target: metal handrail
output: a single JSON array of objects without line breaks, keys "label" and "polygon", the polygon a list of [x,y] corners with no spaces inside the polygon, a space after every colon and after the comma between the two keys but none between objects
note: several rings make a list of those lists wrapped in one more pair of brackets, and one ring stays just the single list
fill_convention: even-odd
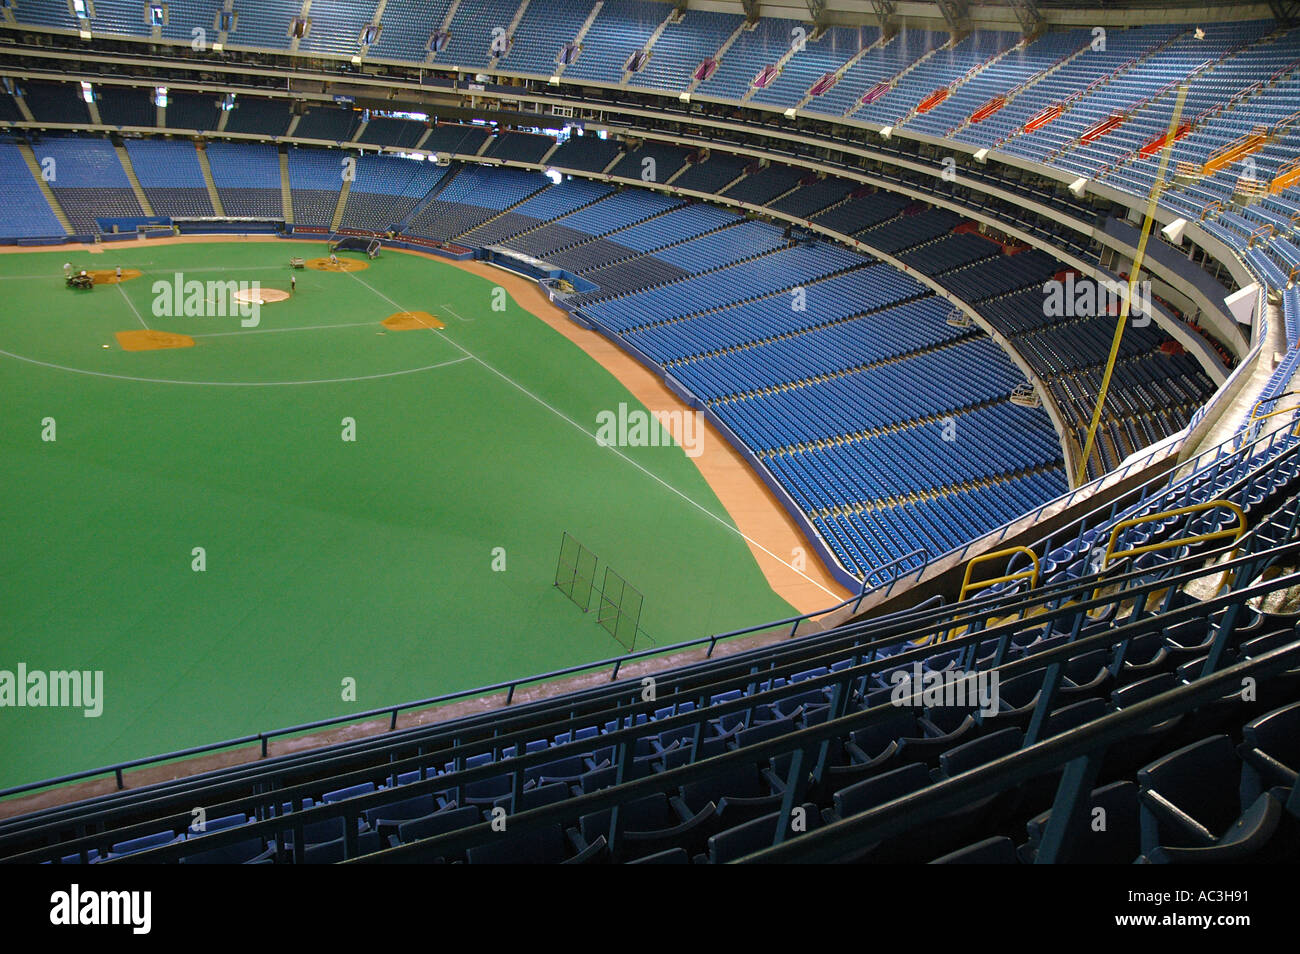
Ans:
[{"label": "metal handrail", "polygon": [[[1151,552],[1231,537],[1235,545],[1248,528],[1245,513],[1239,505],[1223,499],[1216,499],[1211,501],[1185,506],[1125,520],[1116,524],[1112,530],[1100,569],[1105,569],[1112,558],[1132,557]],[[1230,510],[1237,516],[1238,524],[1232,528],[1187,535],[1171,539],[1116,551],[1114,548],[1121,532],[1132,527],[1155,522],[1163,519],[1223,508]]]}]

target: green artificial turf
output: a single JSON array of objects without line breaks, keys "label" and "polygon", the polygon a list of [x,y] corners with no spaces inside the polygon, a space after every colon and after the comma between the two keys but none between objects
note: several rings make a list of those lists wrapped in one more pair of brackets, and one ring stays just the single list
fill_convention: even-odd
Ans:
[{"label": "green artificial turf", "polygon": [[[389,252],[355,275],[300,271],[292,300],[263,307],[257,329],[241,328],[239,318],[155,316],[153,282],[185,279],[260,281],[264,287],[288,288],[290,255],[322,255],[322,244],[230,242],[216,244],[108,246],[104,255],[74,254],[77,268],[139,268],[143,277],[81,293],[63,287],[65,250],[0,258],[0,670],[103,670],[105,708],[97,719],[67,708],[0,708],[0,787],[477,686],[616,655],[623,649],[587,615],[552,587],[562,531],[570,532],[645,595],[640,648],[668,644],[791,614],[791,607],[771,591],[746,545],[695,466],[678,447],[606,448],[594,440],[599,411],[641,405],[615,379],[573,344],[512,302],[494,312],[493,283],[427,258]],[[193,348],[126,352],[113,334],[144,327],[196,336]],[[446,331],[385,332],[379,322],[398,310],[427,310],[446,322]],[[343,418],[355,419],[356,442],[342,441]],[[191,569],[196,546],[206,550],[206,571]],[[45,418],[54,418],[58,440],[42,441]],[[496,547],[505,548],[506,571],[491,568]],[[356,702],[342,699],[347,678],[356,680]]]}]

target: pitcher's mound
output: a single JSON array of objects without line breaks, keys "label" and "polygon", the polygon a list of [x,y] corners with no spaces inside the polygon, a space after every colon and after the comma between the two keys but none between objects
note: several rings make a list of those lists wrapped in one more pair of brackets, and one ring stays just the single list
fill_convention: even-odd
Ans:
[{"label": "pitcher's mound", "polygon": [[263,304],[287,300],[290,296],[289,292],[278,289],[264,288],[235,291],[233,297],[236,301],[246,304]]},{"label": "pitcher's mound", "polygon": [[115,336],[124,351],[141,351],[193,347],[195,343],[193,338],[187,335],[151,330],[142,330],[118,331]]},{"label": "pitcher's mound", "polygon": [[435,316],[427,312],[421,311],[407,311],[393,314],[382,321],[382,325],[390,330],[397,331],[424,329],[440,329],[445,328],[445,324]]},{"label": "pitcher's mound", "polygon": [[[95,284],[114,284],[118,283],[115,269],[88,270],[87,273],[92,279]],[[125,281],[141,277],[142,271],[135,269],[123,269],[121,281]]]},{"label": "pitcher's mound", "polygon": [[369,263],[353,259],[340,259],[336,262],[332,262],[327,258],[315,258],[306,260],[305,266],[310,269],[322,271],[349,272],[364,270],[369,267]]}]

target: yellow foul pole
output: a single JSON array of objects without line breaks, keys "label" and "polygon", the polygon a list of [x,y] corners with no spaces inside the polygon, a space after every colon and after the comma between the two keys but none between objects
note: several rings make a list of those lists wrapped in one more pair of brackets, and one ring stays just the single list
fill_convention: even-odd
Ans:
[{"label": "yellow foul pole", "polygon": [[1156,177],[1147,204],[1145,218],[1137,251],[1130,270],[1128,292],[1122,302],[1108,359],[1076,476],[1076,487],[1086,481],[1087,465],[1101,418],[1110,382],[1118,356],[1123,334],[1128,321],[1142,266],[1168,164],[1189,86],[1184,83],[1179,86],[1174,109],[1162,149]]}]

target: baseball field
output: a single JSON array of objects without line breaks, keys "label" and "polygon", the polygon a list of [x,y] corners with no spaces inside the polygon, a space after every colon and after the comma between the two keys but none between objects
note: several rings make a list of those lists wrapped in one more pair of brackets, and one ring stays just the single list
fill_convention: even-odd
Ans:
[{"label": "baseball field", "polygon": [[[773,591],[732,519],[681,446],[603,446],[595,437],[601,413],[644,407],[612,374],[490,280],[430,257],[386,251],[374,261],[347,252],[348,270],[289,269],[289,257],[321,258],[325,243],[226,241],[191,244],[121,243],[94,255],[85,250],[0,255],[0,671],[102,673],[100,708],[10,703],[0,710],[0,787],[247,734],[347,714],[618,655],[625,650],[603,627],[553,587],[561,536],[568,531],[645,596],[636,648],[651,648],[787,615],[792,606]],[[248,312],[220,308],[227,284],[284,293]],[[89,292],[65,287],[64,264],[105,273]]]}]

